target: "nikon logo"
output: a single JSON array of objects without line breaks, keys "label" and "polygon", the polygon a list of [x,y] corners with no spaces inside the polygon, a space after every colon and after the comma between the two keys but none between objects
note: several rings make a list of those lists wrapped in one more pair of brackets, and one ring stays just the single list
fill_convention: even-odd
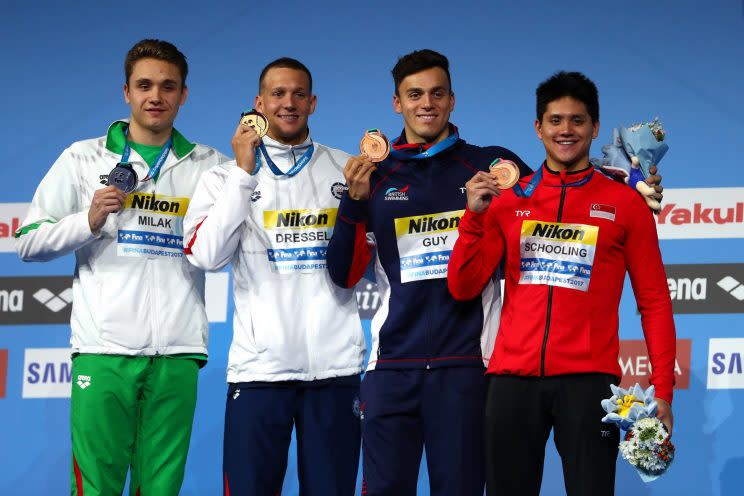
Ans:
[{"label": "nikon logo", "polygon": [[276,227],[294,227],[317,226],[325,226],[329,225],[329,215],[324,213],[320,214],[302,214],[298,212],[280,213],[277,215]]},{"label": "nikon logo", "polygon": [[158,200],[153,196],[149,195],[137,195],[133,195],[131,206],[136,209],[147,210],[159,212],[178,213],[180,208],[180,203],[176,201]]},{"label": "nikon logo", "polygon": [[540,223],[536,223],[532,235],[550,239],[573,240],[583,240],[585,235],[585,230],[579,229],[565,228],[555,224],[549,224],[545,225]]},{"label": "nikon logo", "polygon": [[420,217],[409,220],[408,234],[436,231],[441,230],[450,230],[457,229],[459,225],[461,217],[457,216],[446,218],[437,218],[433,216],[426,217]]}]

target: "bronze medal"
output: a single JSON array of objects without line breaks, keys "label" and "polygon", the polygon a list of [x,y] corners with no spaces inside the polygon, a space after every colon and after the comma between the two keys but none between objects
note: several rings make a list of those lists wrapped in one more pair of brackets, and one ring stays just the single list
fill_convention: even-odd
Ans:
[{"label": "bronze medal", "polygon": [[269,123],[266,117],[261,113],[255,110],[250,110],[241,114],[240,124],[252,127],[261,138],[265,136],[269,128]]},{"label": "bronze medal", "polygon": [[490,174],[494,176],[497,180],[497,187],[500,189],[508,189],[513,187],[517,182],[519,178],[519,168],[515,163],[509,160],[495,159],[490,166]]},{"label": "bronze medal", "polygon": [[361,154],[367,157],[371,161],[377,163],[381,162],[388,156],[390,149],[389,143],[386,137],[377,129],[372,129],[367,131],[360,142],[360,150]]}]

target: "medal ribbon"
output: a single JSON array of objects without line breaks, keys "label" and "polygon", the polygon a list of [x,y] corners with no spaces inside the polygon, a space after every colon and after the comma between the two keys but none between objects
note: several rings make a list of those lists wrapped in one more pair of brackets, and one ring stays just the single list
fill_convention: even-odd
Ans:
[{"label": "medal ribbon", "polygon": [[390,154],[397,159],[404,160],[408,160],[413,159],[417,160],[431,157],[453,146],[459,139],[459,134],[457,127],[453,126],[454,130],[448,137],[424,150],[424,151],[415,155],[410,155],[400,150],[396,149],[401,138],[401,136],[392,143]]},{"label": "medal ribbon", "polygon": [[[156,176],[159,172],[167,158],[172,144],[172,137],[171,135],[163,147],[155,162],[142,182],[149,180]],[[121,160],[121,164],[128,164],[129,157],[131,152],[131,148],[128,141],[128,125],[124,132],[125,134],[125,144]]]},{"label": "medal ribbon", "polygon": [[267,150],[263,143],[260,144],[259,149],[261,153],[256,153],[256,167],[253,174],[257,173],[261,166],[261,155],[263,155],[269,167],[274,174],[278,176],[285,176],[292,177],[298,173],[310,160],[314,151],[314,146],[311,141],[310,147],[299,159],[290,170],[285,173],[281,171],[271,159]]},{"label": "medal ribbon", "polygon": [[543,168],[541,166],[538,171],[534,173],[532,178],[524,191],[521,186],[518,182],[512,188],[514,192],[518,197],[525,198],[529,198],[533,193],[535,189],[540,181],[542,177],[543,172]]},{"label": "medal ribbon", "polygon": [[[543,174],[543,169],[542,165],[536,173],[535,173],[525,189],[523,190],[519,183],[515,184],[512,189],[517,196],[523,198],[529,198],[534,192],[534,191],[541,179]],[[581,186],[587,183],[592,178],[594,171],[592,171],[585,177],[578,181],[571,183],[567,183],[566,186],[573,187]]]}]

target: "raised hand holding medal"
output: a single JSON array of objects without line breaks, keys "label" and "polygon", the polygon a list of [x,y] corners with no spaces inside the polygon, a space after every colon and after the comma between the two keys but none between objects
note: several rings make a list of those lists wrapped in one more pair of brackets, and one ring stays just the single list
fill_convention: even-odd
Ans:
[{"label": "raised hand holding medal", "polygon": [[254,174],[256,170],[257,148],[260,144],[262,137],[266,135],[269,129],[269,123],[267,118],[261,113],[255,110],[250,110],[241,114],[241,118],[231,142],[236,161],[238,166],[250,174]]},{"label": "raised hand holding medal", "polygon": [[370,194],[370,177],[372,173],[377,167],[376,163],[383,162],[390,152],[390,146],[389,142],[382,132],[377,129],[371,129],[366,131],[360,142],[360,156],[350,157],[344,169],[344,177],[348,187],[347,194],[353,200],[365,200],[369,198]]}]

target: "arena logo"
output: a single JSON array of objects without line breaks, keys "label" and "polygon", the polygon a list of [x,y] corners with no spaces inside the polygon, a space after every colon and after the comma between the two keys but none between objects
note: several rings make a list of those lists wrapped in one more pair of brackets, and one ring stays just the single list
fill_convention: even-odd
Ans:
[{"label": "arena logo", "polygon": [[33,276],[29,277],[0,277],[0,325],[33,324],[64,324],[69,323],[70,319],[72,296],[72,278],[68,276]]},{"label": "arena logo", "polygon": [[744,264],[691,264],[687,265],[665,265],[667,281],[674,313],[679,314],[720,313],[744,313]]},{"label": "arena logo", "polygon": [[[618,360],[622,373],[621,387],[628,388],[638,383],[644,388],[649,386],[649,380],[652,372],[652,368],[646,345],[645,340],[621,340]],[[690,380],[691,339],[677,339],[676,344],[676,353],[674,369],[675,381],[674,389],[688,389]]]},{"label": "arena logo", "polygon": [[0,349],[0,400],[6,397],[7,380],[8,358],[8,349]]},{"label": "arena logo", "polygon": [[709,341],[707,384],[707,389],[744,389],[744,338],[711,338]]},{"label": "arena logo", "polygon": [[24,372],[22,398],[70,398],[71,390],[72,376],[71,349],[67,348],[26,348],[24,359]]},{"label": "arena logo", "polygon": [[0,252],[15,252],[14,232],[20,227],[23,220],[30,205],[29,203],[0,203]]},{"label": "arena logo", "polygon": [[738,238],[744,238],[744,188],[701,188],[697,189],[664,189],[664,202],[661,210],[656,218],[658,235],[660,239]]}]

